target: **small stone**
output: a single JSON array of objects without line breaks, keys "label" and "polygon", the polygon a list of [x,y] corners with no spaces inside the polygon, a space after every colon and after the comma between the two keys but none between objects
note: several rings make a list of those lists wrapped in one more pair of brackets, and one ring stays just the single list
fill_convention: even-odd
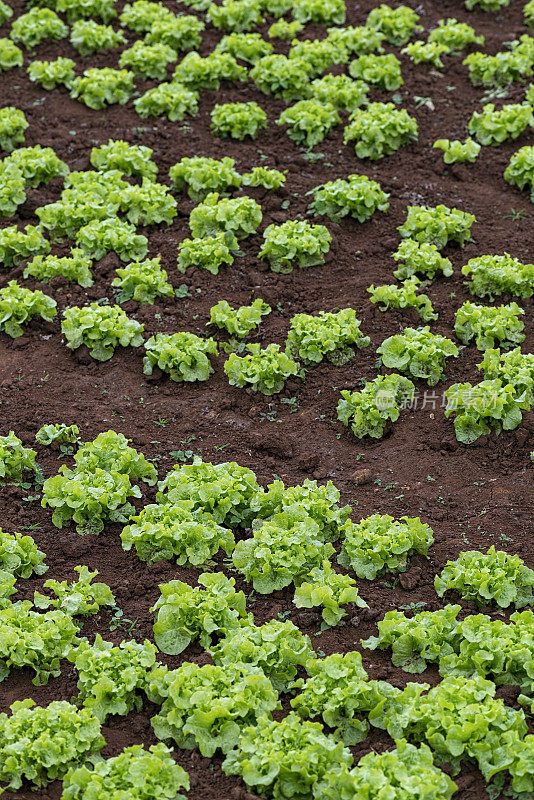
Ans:
[{"label": "small stone", "polygon": [[358,627],[361,623],[361,617],[358,615],[353,615],[350,620],[350,624],[354,627]]},{"label": "small stone", "polygon": [[367,484],[371,482],[372,476],[370,469],[359,469],[352,473],[350,477],[353,482],[357,485],[363,485]]}]

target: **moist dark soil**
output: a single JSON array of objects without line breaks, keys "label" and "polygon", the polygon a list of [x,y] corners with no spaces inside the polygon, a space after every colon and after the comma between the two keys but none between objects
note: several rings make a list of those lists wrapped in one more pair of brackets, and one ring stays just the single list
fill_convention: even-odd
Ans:
[{"label": "moist dark soil", "polygon": [[[199,115],[182,123],[139,118],[131,103],[96,112],[69,98],[65,89],[46,92],[30,82],[24,70],[32,58],[73,57],[80,68],[117,65],[120,49],[84,59],[65,41],[40,45],[34,54],[26,54],[24,67],[0,76],[2,104],[23,108],[29,122],[25,144],[49,146],[74,170],[88,169],[91,148],[116,137],[152,147],[161,182],[168,182],[168,169],[185,155],[233,156],[240,172],[260,164],[288,171],[287,182],[281,191],[246,190],[261,203],[264,219],[258,233],[242,244],[243,254],[216,276],[193,268],[184,277],[176,269],[177,244],[189,235],[188,217],[193,205],[184,193],[177,196],[179,211],[171,226],[147,229],[150,257],[159,254],[174,286],[187,283],[191,296],[143,305],[124,303],[128,315],[144,323],[146,334],[187,330],[206,335],[210,307],[222,298],[237,306],[261,297],[274,308],[251,340],[283,343],[292,315],[352,306],[373,343],[342,367],[324,363],[307,370],[305,380],[290,380],[281,395],[266,397],[228,386],[221,357],[214,360],[215,372],[207,382],[181,386],[164,377],[149,381],[143,374],[141,349],[120,348],[106,364],[68,350],[60,330],[60,312],[53,323],[36,322],[16,341],[0,335],[1,434],[13,429],[27,446],[37,447],[39,463],[47,477],[71,459],[34,443],[35,432],[46,422],[78,423],[85,441],[110,428],[125,434],[149,458],[156,459],[161,478],[173,466],[172,450],[191,450],[209,461],[233,460],[254,470],[265,486],[277,476],[289,485],[311,478],[334,481],[356,520],[373,513],[419,516],[433,527],[436,541],[427,558],[413,557],[407,573],[359,583],[370,611],[350,613],[343,625],[321,632],[319,614],[294,608],[290,589],[249,600],[258,624],[283,614],[311,637],[313,646],[327,654],[360,648],[360,639],[376,632],[376,622],[389,610],[423,603],[426,610],[440,608],[432,578],[462,550],[498,546],[534,565],[532,465],[534,416],[526,414],[517,431],[482,438],[470,447],[457,443],[452,422],[444,417],[443,392],[453,382],[479,380],[480,352],[470,345],[447,364],[446,378],[431,393],[418,383],[419,400],[380,441],[357,439],[335,419],[340,389],[355,389],[376,375],[376,349],[385,338],[419,322],[414,310],[381,312],[370,301],[367,286],[392,282],[393,258],[408,204],[444,204],[474,213],[473,240],[462,249],[446,249],[456,269],[452,278],[437,277],[426,289],[440,317],[431,330],[453,337],[454,311],[470,297],[459,268],[475,255],[508,253],[531,262],[534,242],[533,207],[527,196],[506,184],[502,176],[512,153],[533,140],[530,132],[499,147],[483,148],[476,164],[444,168],[441,152],[431,149],[436,138],[464,139],[471,114],[482,107],[484,91],[472,87],[461,57],[446,57],[443,70],[414,65],[399,52],[405,84],[397,94],[419,125],[419,141],[376,163],[359,161],[338,127],[314,150],[318,158],[310,161],[275,122],[285,104],[245,84],[223,83],[219,92],[202,91]],[[120,526],[109,525],[100,536],[78,536],[72,527],[57,531],[32,490],[9,484],[0,491],[1,526],[6,530],[28,530],[47,555],[48,577],[74,579],[73,566],[86,564],[111,586],[128,622],[111,631],[109,612],[87,620],[82,631],[91,639],[96,632],[116,643],[129,636],[153,639],[151,607],[159,595],[158,584],[177,577],[194,584],[199,573],[164,562],[149,566],[120,548]],[[256,258],[266,225],[306,214],[312,187],[357,172],[377,180],[390,195],[390,208],[362,225],[348,218],[338,224],[322,218],[334,237],[325,265],[278,276]],[[417,8],[426,31],[447,16],[468,22],[486,37],[486,50],[492,54],[523,33],[522,3],[514,2],[500,14],[468,13],[460,2],[425,2]],[[269,126],[253,141],[237,142],[217,139],[209,133],[210,112],[217,101],[256,100],[268,112]],[[218,758],[207,759],[194,752],[176,750],[177,758],[191,776],[190,800],[251,799],[240,779],[224,777]],[[77,695],[74,668],[65,661],[61,675],[42,687],[32,686],[30,670],[16,670],[2,683],[0,710],[27,696],[42,704]],[[113,253],[94,265],[95,286],[85,290],[57,279],[51,285],[24,282],[55,296],[59,310],[105,297],[115,303],[111,282],[120,263]],[[111,718],[104,728],[105,756],[117,755],[126,745],[156,742],[149,720],[156,708],[146,703],[141,713]],[[36,224],[35,208],[58,198],[62,183],[29,191],[27,201],[6,224]],[[387,653],[362,652],[369,675],[403,686],[408,676],[390,664]],[[459,799],[482,800],[488,797],[481,774],[468,764],[457,778]],[[58,781],[39,791],[6,792],[5,800],[58,800],[62,788]],[[355,757],[393,745],[386,733],[373,731],[368,739],[353,750]],[[347,24],[362,24],[374,2],[347,3]],[[188,659],[207,664],[209,657],[193,644],[178,658],[161,658],[174,667]],[[526,332],[524,352],[534,349],[533,301],[524,301]],[[30,598],[45,578],[20,580],[18,598]],[[522,101],[526,87],[515,84],[495,103]],[[221,34],[208,26],[199,52],[210,52]],[[323,37],[326,29],[310,24],[300,37]],[[0,273],[0,285],[22,274],[21,267]],[[431,670],[416,678],[435,683],[439,676]],[[372,99],[389,100],[391,95],[372,90]],[[145,490],[140,506],[153,499],[153,490]],[[499,691],[512,704],[515,692]],[[139,81],[139,93],[155,84]],[[168,3],[169,7],[188,13],[185,6]],[[251,587],[234,575],[248,594]],[[62,255],[66,245],[51,251]]]}]

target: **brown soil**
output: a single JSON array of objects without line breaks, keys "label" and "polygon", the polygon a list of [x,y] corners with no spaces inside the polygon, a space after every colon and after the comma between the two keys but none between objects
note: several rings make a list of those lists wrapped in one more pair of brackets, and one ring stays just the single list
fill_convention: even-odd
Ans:
[{"label": "brown soil", "polygon": [[[472,256],[506,251],[525,261],[532,260],[533,212],[527,196],[506,184],[501,176],[513,151],[532,141],[528,134],[497,148],[483,148],[476,164],[444,170],[441,154],[430,147],[437,138],[464,138],[469,118],[484,94],[471,86],[461,57],[448,58],[442,72],[414,66],[401,55],[405,84],[400,91],[405,106],[419,121],[420,141],[375,164],[359,161],[343,142],[341,125],[315,150],[325,156],[312,164],[274,122],[284,104],[261,94],[251,85],[224,84],[219,92],[202,92],[199,115],[185,124],[137,117],[131,104],[95,112],[70,99],[64,89],[48,93],[30,83],[23,68],[1,75],[2,102],[22,108],[30,123],[25,143],[48,145],[74,169],[88,169],[91,147],[117,137],[153,147],[161,181],[166,181],[169,167],[185,155],[233,156],[242,172],[259,163],[288,170],[287,187],[277,193],[249,190],[263,207],[263,223],[258,234],[243,243],[244,255],[216,276],[195,269],[185,276],[192,297],[139,307],[133,302],[123,305],[128,314],[144,323],[147,334],[183,330],[204,334],[210,307],[223,297],[238,306],[260,296],[274,307],[255,340],[282,343],[293,314],[352,306],[373,343],[343,367],[322,364],[308,371],[305,381],[290,381],[280,396],[268,398],[229,387],[220,358],[208,383],[180,386],[166,379],[149,381],[143,376],[140,350],[120,350],[104,365],[70,352],[62,339],[59,321],[32,324],[20,340],[0,336],[1,434],[13,429],[30,447],[41,424],[58,421],[78,424],[86,441],[110,427],[125,434],[150,458],[157,457],[161,477],[172,465],[171,450],[191,449],[209,461],[234,460],[254,470],[264,485],[279,476],[288,484],[331,478],[354,509],[355,520],[375,512],[419,516],[433,527],[436,539],[428,560],[416,557],[400,580],[361,581],[361,593],[371,608],[338,628],[320,633],[318,615],[295,609],[289,589],[248,603],[259,624],[285,611],[325,653],[350,651],[376,630],[375,623],[387,610],[425,601],[427,610],[441,607],[433,588],[433,576],[462,550],[494,545],[520,555],[532,566],[532,473],[529,468],[534,417],[527,414],[516,432],[481,439],[469,448],[459,444],[441,406],[442,392],[453,382],[477,379],[480,354],[472,345],[447,364],[447,379],[436,387],[437,401],[404,413],[389,435],[378,441],[359,441],[334,418],[340,388],[358,388],[361,377],[375,377],[376,348],[386,337],[418,321],[413,311],[382,313],[368,301],[367,286],[392,281],[392,255],[399,238],[396,230],[411,203],[457,206],[476,214],[472,241],[463,249],[446,250],[456,269],[452,279],[437,278],[427,290],[440,317],[433,330],[451,337],[455,309],[470,297],[459,269]],[[137,621],[131,635],[140,640],[152,636],[151,606],[158,597],[158,583],[177,577],[193,583],[199,573],[162,562],[150,567],[121,549],[117,526],[108,526],[100,536],[79,537],[72,529],[56,530],[38,502],[27,502],[28,490],[6,485],[0,495],[1,524],[8,532],[40,524],[30,533],[48,556],[49,577],[72,578],[75,564],[97,568],[114,591],[126,618]],[[325,266],[284,275],[273,274],[256,257],[264,227],[307,212],[307,192],[319,183],[354,172],[367,173],[391,193],[389,211],[362,225],[352,220],[327,224],[335,239]],[[486,36],[486,50],[493,53],[525,31],[519,2],[499,14],[467,13],[460,2],[424,2],[418,7],[426,30],[448,15],[469,23]],[[220,100],[256,100],[268,111],[270,126],[253,142],[220,141],[209,133],[209,110]],[[246,797],[242,782],[222,775],[220,761],[177,750],[177,759],[191,774],[191,800]],[[65,662],[61,676],[44,687],[33,687],[29,670],[15,671],[2,685],[0,711],[15,701],[31,695],[39,704],[76,695],[76,677],[71,665]],[[163,265],[176,287],[185,280],[175,268],[177,243],[188,235],[189,198],[178,195],[178,215],[170,227],[147,230],[151,257],[161,252]],[[95,285],[87,291],[56,280],[52,287],[25,282],[51,293],[62,308],[112,294],[111,281],[119,260],[111,254],[94,266]],[[112,718],[104,728],[106,756],[117,754],[125,745],[155,742],[149,720],[154,709],[146,705],[142,713]],[[117,65],[118,51],[81,59],[68,42],[41,44],[35,57],[72,56],[80,67]],[[4,222],[36,223],[35,208],[58,197],[61,186],[57,182],[30,192],[16,219]],[[364,663],[371,676],[405,684],[407,675],[392,667],[386,654],[364,652]],[[458,797],[468,800],[487,798],[483,780],[474,767],[466,766],[458,779]],[[103,613],[85,623],[84,633],[90,637],[97,631],[116,643],[127,635],[124,630],[109,631],[110,615]],[[57,782],[38,792],[5,793],[6,800],[58,800],[61,790]],[[55,473],[62,462],[55,451],[38,446],[38,460],[47,476]],[[375,732],[354,751],[355,756],[392,745],[386,734]],[[348,3],[347,24],[362,24],[374,2]],[[528,352],[534,348],[532,301],[525,301]],[[19,598],[31,598],[43,579],[20,580]],[[180,659],[166,659],[173,667],[188,659],[206,660],[199,647],[191,646]],[[200,53],[211,51],[220,34],[208,28]],[[505,101],[521,101],[525,87],[514,85]],[[322,36],[325,29],[309,25],[302,36]],[[0,285],[22,272],[18,269],[0,274]],[[432,99],[432,109],[415,101],[416,96]],[[510,208],[524,211],[522,219],[511,220]],[[364,484],[355,485],[356,473],[364,472]],[[295,409],[280,401],[295,397]],[[373,92],[375,99],[389,99],[389,95]],[[153,493],[144,489],[145,503]]]}]

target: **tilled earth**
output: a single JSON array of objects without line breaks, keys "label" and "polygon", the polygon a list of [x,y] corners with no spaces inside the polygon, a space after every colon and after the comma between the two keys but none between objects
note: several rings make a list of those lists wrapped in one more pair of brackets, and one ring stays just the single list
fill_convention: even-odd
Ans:
[{"label": "tilled earth", "polygon": [[[215,374],[205,383],[186,385],[143,377],[141,350],[119,348],[104,365],[66,348],[60,329],[60,313],[53,323],[35,322],[19,340],[0,335],[0,434],[12,429],[31,447],[38,427],[48,422],[78,423],[85,441],[110,428],[123,433],[149,458],[156,459],[161,478],[174,463],[170,450],[190,450],[209,461],[233,460],[254,470],[263,485],[278,477],[291,485],[309,478],[334,481],[357,520],[372,513],[419,516],[433,528],[436,540],[428,559],[414,557],[406,574],[359,583],[370,611],[349,614],[344,625],[321,633],[319,615],[294,608],[290,589],[255,598],[247,604],[259,624],[282,613],[310,635],[314,646],[327,654],[359,648],[360,639],[376,632],[376,621],[388,610],[424,603],[427,610],[442,607],[433,587],[434,575],[462,550],[497,547],[519,555],[534,567],[532,466],[534,417],[526,414],[517,431],[483,438],[467,448],[456,441],[452,421],[444,418],[443,393],[452,382],[478,380],[481,355],[472,345],[447,364],[446,378],[431,392],[420,382],[416,407],[406,411],[383,440],[358,440],[335,419],[340,389],[359,389],[361,379],[376,377],[376,349],[385,338],[419,322],[414,310],[381,312],[370,302],[366,287],[391,282],[398,231],[409,204],[450,205],[476,214],[472,241],[462,249],[446,249],[456,269],[452,278],[437,278],[426,289],[440,317],[431,330],[453,337],[454,311],[470,297],[459,268],[472,256],[507,253],[531,262],[534,241],[533,210],[527,195],[510,187],[501,176],[513,152],[533,140],[530,132],[503,146],[483,148],[476,164],[444,168],[441,152],[431,149],[436,138],[464,139],[471,114],[482,107],[484,91],[471,86],[461,57],[446,57],[443,70],[414,65],[400,53],[405,84],[399,91],[403,104],[419,122],[419,141],[378,162],[359,162],[339,126],[314,150],[318,157],[310,161],[275,122],[284,105],[247,84],[223,83],[219,92],[202,91],[199,115],[180,124],[136,115],[132,103],[94,112],[70,98],[64,89],[47,93],[30,82],[24,70],[31,58],[73,57],[80,68],[117,65],[120,49],[82,59],[67,41],[41,44],[21,68],[0,76],[2,104],[23,108],[29,122],[25,144],[51,146],[72,170],[88,169],[91,148],[114,137],[153,147],[161,181],[168,182],[168,168],[187,155],[233,156],[240,172],[260,164],[289,171],[281,191],[247,190],[262,205],[263,221],[258,233],[242,243],[243,255],[216,276],[197,269],[182,275],[176,269],[177,243],[188,236],[188,216],[194,204],[184,194],[178,195],[178,213],[171,226],[146,229],[150,257],[159,254],[174,286],[187,283],[191,297],[158,301],[153,305],[123,304],[128,315],[144,323],[146,334],[187,330],[205,336],[210,306],[224,298],[236,307],[260,296],[274,308],[252,340],[283,343],[292,315],[352,306],[373,343],[342,367],[324,363],[307,371],[305,380],[290,380],[281,395],[266,397],[230,387],[222,368],[223,357],[214,360]],[[28,530],[47,555],[48,577],[72,579],[77,563],[96,569],[113,590],[128,622],[110,631],[110,614],[102,613],[85,623],[83,632],[91,638],[96,631],[117,644],[125,637],[152,638],[151,607],[159,595],[158,584],[176,577],[194,583],[199,573],[164,562],[150,566],[120,548],[119,527],[111,525],[99,536],[80,537],[71,529],[56,530],[31,489],[10,485],[0,491],[1,526],[6,530]],[[310,190],[323,182],[356,172],[368,175],[390,193],[390,209],[362,225],[350,219],[337,224],[321,218],[334,237],[325,265],[278,276],[256,258],[266,225],[306,214]],[[460,2],[425,2],[417,8],[426,31],[447,16],[468,22],[486,37],[485,51],[492,53],[523,33],[522,3],[514,2],[500,14],[467,13]],[[209,131],[209,114],[216,101],[255,100],[268,112],[269,126],[255,141],[236,142],[214,138]],[[219,759],[177,750],[177,758],[191,776],[190,800],[249,797],[240,780],[223,776]],[[66,661],[61,675],[43,687],[32,686],[30,670],[15,671],[2,685],[0,711],[5,711],[14,700],[32,696],[39,704],[76,695],[74,668]],[[85,290],[56,278],[51,287],[26,281],[28,288],[41,288],[56,298],[59,310],[107,296],[114,303],[111,281],[120,261],[113,253],[94,265],[95,286]],[[141,713],[112,718],[102,730],[107,742],[103,755],[114,755],[130,744],[156,742],[149,721],[156,708],[146,703]],[[36,224],[35,208],[58,198],[62,183],[54,181],[46,187],[31,191],[16,217],[3,223]],[[362,652],[370,676],[403,685],[408,676],[391,665],[387,654]],[[483,780],[475,768],[466,765],[457,780],[462,800],[487,799]],[[39,792],[5,793],[6,800],[57,800],[62,787],[56,782]],[[39,463],[47,477],[71,460],[37,445]],[[353,751],[355,756],[392,746],[386,734],[375,732]],[[347,7],[347,24],[362,24],[374,4],[367,0]],[[533,301],[524,301],[526,328],[525,352],[534,349]],[[191,646],[178,658],[161,658],[175,667],[185,660],[210,661],[198,646]],[[20,580],[18,598],[31,598],[44,578]],[[208,26],[199,51],[204,55],[212,49],[221,34]],[[522,101],[525,86],[515,85],[495,103]],[[299,37],[322,37],[326,29],[310,24]],[[0,273],[0,285],[22,274],[22,267]],[[435,683],[438,674],[430,670],[418,679]],[[498,692],[513,704],[517,693],[509,689]],[[372,90],[371,99],[389,100],[391,95]],[[145,489],[140,506],[153,499],[153,490]],[[250,593],[250,587],[236,574],[238,585]],[[138,82],[140,93],[155,84]],[[186,6],[164,3],[187,14]],[[3,24],[0,36],[8,36],[9,24]],[[52,250],[63,255],[67,245]]]}]

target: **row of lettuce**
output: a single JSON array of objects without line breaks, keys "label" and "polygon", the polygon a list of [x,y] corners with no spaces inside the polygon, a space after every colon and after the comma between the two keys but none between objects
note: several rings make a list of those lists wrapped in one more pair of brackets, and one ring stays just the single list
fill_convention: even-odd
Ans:
[{"label": "row of lettuce", "polygon": [[[74,235],[78,246],[66,257],[49,256],[50,244],[39,227],[5,227],[0,233],[0,253],[4,266],[14,266],[30,258],[23,275],[47,281],[59,276],[86,286],[92,285],[91,265],[110,251],[126,262],[112,282],[120,301],[154,302],[157,297],[185,296],[188,287],[173,288],[159,258],[147,259],[148,241],[131,222],[105,215],[128,208],[135,223],[170,222],[177,204],[165,185],[156,183],[149,149],[117,141],[93,150],[90,158],[99,171],[70,172],[49,148],[21,148],[11,154],[24,153],[25,180],[35,184],[59,174],[68,182],[60,200],[36,210],[53,241]],[[212,307],[209,324],[231,335],[221,348],[231,353],[223,366],[231,384],[269,395],[280,393],[289,377],[304,377],[303,367],[321,362],[325,357],[337,365],[348,361],[356,349],[370,345],[352,308],[315,315],[297,314],[291,321],[285,349],[276,344],[247,344],[243,341],[272,309],[258,297],[251,305],[234,309],[224,300]],[[260,204],[251,197],[220,197],[219,191],[231,191],[243,181],[232,159],[184,158],[169,170],[176,189],[187,190],[197,202],[189,221],[193,237],[179,244],[178,268],[203,267],[216,274],[224,262],[232,261],[241,241],[257,230],[263,218]],[[144,341],[144,325],[127,316],[121,306],[98,303],[65,308],[61,328],[70,350],[85,345],[93,358],[103,361],[111,358],[117,346],[145,346],[144,373],[150,376],[156,368],[176,381],[206,380],[213,371],[209,356],[219,353],[218,341],[188,332],[155,335]],[[446,360],[461,353],[452,339],[432,333],[428,326],[388,337],[377,350],[383,365],[405,374],[382,375],[366,384],[361,392],[343,391],[337,415],[358,436],[382,437],[386,423],[397,420],[402,407],[414,400],[415,386],[410,378],[422,379],[433,387],[444,377]],[[428,280],[453,273],[451,261],[439,252],[451,242],[462,246],[471,239],[472,213],[442,206],[409,206],[406,221],[398,229],[403,239],[393,256],[400,264],[393,274],[401,283],[369,287],[371,298],[381,309],[414,307],[424,322],[438,318],[418,276]],[[494,427],[498,431],[515,429],[532,403],[532,358],[516,349],[503,357],[504,367],[493,367],[480,384],[454,384],[447,392],[447,414],[457,412],[455,427],[459,440],[468,444]],[[299,219],[267,226],[260,258],[267,258],[273,270],[282,273],[323,263],[333,238],[326,227]],[[473,341],[483,352],[497,345],[507,349],[524,340],[523,310],[516,302],[496,307],[466,302],[456,312],[454,330],[463,346]],[[534,291],[534,266],[505,255],[471,258],[462,270],[474,295],[492,300],[505,293],[528,299]],[[355,174],[315,188],[313,210],[335,219],[349,215],[362,222],[378,210],[387,211],[389,198],[375,181]],[[39,290],[31,291],[14,280],[0,290],[1,328],[11,336],[21,336],[23,324],[38,316],[50,321],[56,314],[57,302]],[[520,387],[508,378],[508,364],[521,371]],[[128,183],[125,176],[141,177],[142,184]],[[161,203],[152,203],[159,192]]]},{"label": "row of lettuce", "polygon": [[[63,798],[115,797],[114,792],[128,791],[131,798],[174,797],[178,788],[188,789],[188,776],[173,760],[169,744],[211,756],[222,752],[224,773],[241,776],[249,788],[268,797],[347,798],[385,786],[393,798],[432,796],[450,797],[457,787],[433,762],[448,762],[454,775],[465,759],[476,763],[489,782],[508,777],[515,792],[533,791],[531,762],[534,737],[528,735],[525,715],[495,698],[495,684],[518,685],[524,693],[532,691],[530,628],[534,619],[531,610],[513,613],[508,623],[479,613],[458,620],[460,605],[412,616],[390,611],[378,625],[378,635],[363,642],[364,648],[392,648],[393,662],[411,672],[421,672],[429,661],[438,663],[443,680],[432,690],[426,683],[408,683],[404,690],[368,677],[358,651],[318,658],[309,638],[286,618],[257,625],[233,579],[218,571],[201,573],[196,587],[175,579],[162,585],[155,606],[154,643],[128,640],[116,646],[97,635],[93,644],[79,634],[83,618],[115,605],[113,591],[85,566],[76,567],[77,581],[47,579],[32,601],[11,601],[18,580],[46,573],[45,555],[28,535],[0,533],[0,674],[4,679],[14,668],[32,667],[37,685],[60,673],[62,659],[68,659],[77,671],[79,695],[73,703],[58,700],[40,708],[31,700],[17,701],[0,719],[4,745],[0,753],[0,782],[16,792],[26,779],[36,787],[64,777]],[[65,467],[42,483],[43,505],[52,507],[55,526],[77,523],[78,533],[99,532],[108,521],[128,522],[121,534],[123,546],[151,564],[165,558],[189,567],[209,566],[221,547],[257,593],[269,593],[294,583],[296,607],[320,607],[327,626],[341,622],[345,605],[365,607],[353,578],[332,568],[333,543],[342,540],[339,562],[362,579],[405,570],[412,553],[426,554],[434,539],[431,528],[418,520],[376,514],[355,524],[349,517],[352,508],[339,505],[340,493],[330,482],[321,487],[313,481],[287,488],[279,479],[263,490],[252,471],[230,462],[176,465],[159,484],[155,502],[137,513],[118,495],[103,491],[101,478],[132,487],[125,497],[142,494],[131,481],[155,485],[158,471],[121,435],[110,430],[81,445],[77,425],[45,425],[36,436],[39,445],[75,444],[74,469]],[[434,582],[439,597],[452,590],[481,604],[520,608],[533,603],[534,573],[517,557],[491,548],[487,553],[468,551],[446,565]],[[145,698],[161,707],[151,721],[156,736],[165,743],[145,749],[137,745],[108,760],[97,757],[105,742],[100,729],[110,715],[126,715],[141,708]],[[36,453],[11,434],[0,442],[0,471],[4,480],[20,481],[29,470],[36,471]],[[349,746],[365,739],[371,726],[384,730],[395,740],[395,750],[367,755],[353,768]],[[178,656],[195,640],[211,654],[213,666],[186,662],[172,670],[157,661],[157,651]],[[281,695],[287,695],[292,711],[279,722],[271,716],[281,708]],[[534,701],[523,693],[520,699],[527,708]],[[236,545],[234,529],[246,532]]]}]

